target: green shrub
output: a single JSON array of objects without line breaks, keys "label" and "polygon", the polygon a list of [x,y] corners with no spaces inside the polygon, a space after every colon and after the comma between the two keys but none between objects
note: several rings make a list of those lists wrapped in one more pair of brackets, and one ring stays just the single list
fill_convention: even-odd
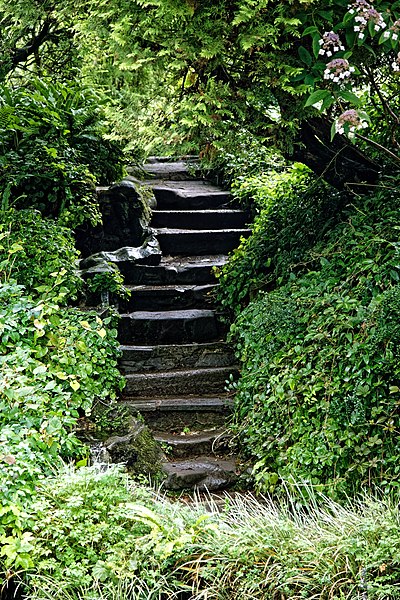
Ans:
[{"label": "green shrub", "polygon": [[38,211],[30,209],[17,211],[12,209],[4,213],[0,225],[0,281],[5,281],[10,276],[27,290],[30,295],[50,297],[59,304],[64,304],[76,298],[83,282],[77,274],[77,262],[79,254],[75,248],[71,230],[61,226],[52,219],[42,217]]},{"label": "green shrub", "polygon": [[15,526],[14,505],[26,507],[35,491],[38,479],[53,472],[62,459],[72,458],[86,453],[74,435],[77,419],[84,414],[90,414],[93,403],[114,398],[123,381],[117,369],[118,345],[110,317],[102,321],[95,313],[83,313],[76,309],[60,309],[53,301],[35,300],[25,295],[23,288],[10,281],[0,288],[0,464],[0,501],[3,507],[3,514],[0,518],[0,532]]},{"label": "green shrub", "polygon": [[12,206],[19,208],[35,207],[47,216],[60,217],[66,225],[74,226],[86,220],[96,223],[100,219],[95,191],[95,183],[109,183],[122,177],[122,152],[116,144],[105,139],[105,129],[99,104],[101,100],[89,91],[70,84],[52,83],[32,77],[28,87],[12,89],[6,85],[0,87],[0,198],[3,211]]},{"label": "green shrub", "polygon": [[[400,324],[399,310],[400,302],[398,239],[399,208],[397,194],[388,193],[360,199],[342,213],[342,221],[325,234],[319,242],[303,250],[301,270],[289,269],[285,277],[271,276],[270,283],[276,290],[260,294],[241,312],[232,328],[239,355],[243,362],[241,377],[236,386],[236,428],[243,446],[256,461],[255,474],[260,489],[276,491],[282,482],[305,480],[332,495],[350,494],[363,488],[377,486],[387,491],[398,486],[400,441],[398,414],[400,382],[400,365],[398,347]],[[291,241],[284,228],[275,237],[281,241],[281,253],[291,253],[300,241],[293,225]],[[267,217],[266,237],[270,240],[270,221]],[[303,229],[299,224],[298,231],[301,245]]]},{"label": "green shrub", "polygon": [[206,145],[201,153],[202,167],[211,177],[216,178],[219,184],[228,187],[233,186],[234,191],[244,182],[253,177],[258,178],[269,175],[272,169],[285,169],[286,163],[276,149],[272,150],[266,139],[255,136],[243,123],[239,124],[227,119],[219,124],[219,129],[215,132],[218,136]]},{"label": "green shrub", "polygon": [[283,171],[270,171],[258,176],[247,177],[233,185],[235,196],[248,205],[252,202],[258,213],[252,225],[252,236],[243,240],[238,248],[234,250],[227,265],[216,271],[220,285],[217,291],[217,297],[224,308],[231,314],[237,314],[261,288],[269,289],[287,280],[291,272],[298,272],[308,268],[304,263],[306,254],[332,227],[340,219],[345,197],[331,189],[325,184],[311,175],[308,169],[301,165],[296,164]]}]

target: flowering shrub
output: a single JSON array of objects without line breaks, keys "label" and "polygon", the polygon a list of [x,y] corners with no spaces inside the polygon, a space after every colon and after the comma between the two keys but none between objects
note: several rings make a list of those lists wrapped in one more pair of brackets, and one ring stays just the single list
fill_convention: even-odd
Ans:
[{"label": "flowering shrub", "polygon": [[342,80],[349,78],[354,71],[354,67],[351,67],[346,59],[336,58],[328,63],[324,72],[324,79],[331,79],[333,82],[338,83]]},{"label": "flowering shrub", "polygon": [[341,114],[336,121],[337,131],[339,134],[348,133],[349,137],[354,137],[355,133],[357,129],[362,129],[368,127],[367,116],[363,119],[362,115],[354,109],[349,109]]},{"label": "flowering shrub", "polygon": [[334,52],[338,52],[340,50],[345,50],[345,48],[341,42],[340,38],[337,34],[332,31],[323,34],[323,38],[318,41],[321,46],[319,51],[319,55],[325,55],[329,58]]},{"label": "flowering shrub", "polygon": [[[329,21],[331,29],[323,31],[317,25],[305,28],[304,35],[312,36],[312,46],[316,63],[309,65],[308,72],[304,74],[305,82],[312,82],[312,92],[306,100],[305,107],[311,106],[322,112],[327,113],[333,120],[332,137],[336,134],[345,134],[353,140],[360,136],[359,130],[372,126],[371,135],[376,139],[383,136],[386,129],[392,131],[398,126],[395,105],[397,74],[400,70],[399,34],[400,30],[399,1],[391,4],[378,0],[374,3],[364,0],[357,0],[347,5],[340,0],[336,0],[337,13],[323,12],[324,19]],[[374,124],[367,114],[371,110],[379,113],[379,118]],[[392,152],[391,158],[397,158]],[[329,59],[326,63],[320,62]],[[381,149],[386,150],[385,145]]]}]

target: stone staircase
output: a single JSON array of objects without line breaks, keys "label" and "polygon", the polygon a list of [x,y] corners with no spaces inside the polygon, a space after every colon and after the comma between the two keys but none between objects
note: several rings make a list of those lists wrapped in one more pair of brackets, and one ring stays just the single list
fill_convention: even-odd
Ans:
[{"label": "stone staircase", "polygon": [[162,251],[162,258],[158,265],[133,264],[119,266],[125,277],[125,284],[131,291],[131,297],[120,304],[119,338],[122,345],[121,369],[127,381],[122,400],[132,413],[140,412],[164,450],[166,458],[163,467],[166,474],[165,487],[173,490],[192,488],[211,491],[227,487],[234,482],[237,468],[234,457],[229,455],[224,424],[232,402],[225,390],[226,381],[237,373],[234,356],[224,340],[226,331],[219,319],[210,295],[217,284],[211,268],[221,266],[227,261],[227,253],[238,246],[240,237],[249,235],[245,212],[230,208],[230,194],[190,175],[186,164],[156,161],[145,166],[149,179],[143,183],[151,187],[157,202],[150,225],[154,229]]}]

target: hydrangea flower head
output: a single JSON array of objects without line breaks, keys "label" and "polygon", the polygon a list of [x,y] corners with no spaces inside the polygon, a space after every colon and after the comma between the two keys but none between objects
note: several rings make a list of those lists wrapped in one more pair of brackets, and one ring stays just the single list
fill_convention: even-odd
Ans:
[{"label": "hydrangea flower head", "polygon": [[324,79],[331,80],[335,83],[339,83],[344,80],[348,79],[354,71],[354,67],[351,67],[346,59],[338,58],[334,59],[327,64],[324,73]]}]

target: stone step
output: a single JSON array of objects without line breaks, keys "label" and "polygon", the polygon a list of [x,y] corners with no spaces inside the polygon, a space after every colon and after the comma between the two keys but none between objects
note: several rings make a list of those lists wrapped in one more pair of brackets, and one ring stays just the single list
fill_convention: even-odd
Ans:
[{"label": "stone step", "polygon": [[152,345],[157,342],[161,344],[173,344],[215,341],[221,338],[223,331],[222,325],[218,322],[215,312],[211,310],[205,310],[191,309],[193,310],[169,311],[139,311],[121,315],[118,330],[118,338],[121,344],[147,344]]},{"label": "stone step", "polygon": [[232,409],[233,401],[229,395],[211,396],[190,396],[168,397],[131,398],[124,394],[120,403],[135,417],[139,413],[153,431],[179,433],[186,429],[193,431],[198,431],[224,427],[226,420]]},{"label": "stone step", "polygon": [[152,216],[151,226],[155,228],[167,228],[203,230],[236,229],[245,228],[247,217],[246,213],[240,210],[222,209],[217,210],[173,210],[157,210],[153,211]]},{"label": "stone step", "polygon": [[199,156],[195,154],[188,154],[190,155],[179,156],[181,157],[161,156],[151,156],[147,157],[147,164],[162,163],[173,163],[177,161],[177,160],[185,162],[187,164],[194,163],[192,162],[199,163]]},{"label": "stone step", "polygon": [[131,292],[130,298],[119,300],[119,308],[122,312],[126,312],[148,310],[167,310],[171,309],[208,308],[212,307],[212,300],[210,293],[216,288],[216,284],[208,284],[200,286],[190,285],[172,285],[154,286],[150,285],[132,286],[129,285],[125,287]]},{"label": "stone step", "polygon": [[210,230],[198,230],[159,228],[154,230],[163,254],[168,254],[172,256],[183,255],[208,255],[211,249],[215,254],[226,254],[231,251],[239,245],[241,237],[248,237],[251,232],[249,229],[225,229],[216,231]]},{"label": "stone step", "polygon": [[[178,181],[198,179],[201,173],[196,163],[192,161],[187,161],[162,162],[158,161],[143,165],[143,171],[151,177],[164,180],[173,180]],[[190,170],[188,167],[190,164]]]},{"label": "stone step", "polygon": [[201,456],[196,458],[164,463],[163,468],[166,478],[163,484],[164,489],[174,490],[193,489],[200,491],[214,491],[232,486],[237,481],[236,468],[236,462],[234,458],[224,460],[209,456]]},{"label": "stone step", "polygon": [[158,210],[201,210],[208,209],[229,208],[233,202],[231,193],[223,190],[206,181],[200,180],[196,181],[187,181],[183,182],[171,181],[147,182],[152,188],[154,196],[156,200]]},{"label": "stone step", "polygon": [[221,428],[198,432],[188,431],[183,431],[177,434],[171,434],[163,432],[153,432],[154,437],[162,446],[164,451],[169,458],[184,458],[207,454],[212,455],[219,455],[227,450],[230,437],[225,429]]},{"label": "stone step", "polygon": [[126,385],[123,392],[131,398],[155,395],[160,397],[178,395],[224,393],[229,377],[237,375],[238,371],[237,367],[210,367],[212,368],[194,369],[184,369],[172,371],[164,371],[137,373],[131,373],[126,375]]},{"label": "stone step", "polygon": [[124,276],[126,284],[145,285],[204,284],[211,283],[215,283],[215,277],[212,271],[213,267],[222,267],[227,261],[227,256],[208,256],[206,255],[201,257],[197,256],[187,257],[164,257],[158,266],[136,265],[128,261],[123,261],[118,264],[119,269]]},{"label": "stone step", "polygon": [[226,342],[216,342],[212,343],[204,343],[172,345],[134,346],[121,346],[122,356],[120,363],[121,370],[126,374],[136,372],[169,370],[181,368],[194,368],[227,367],[235,364],[235,357],[232,349]]}]

